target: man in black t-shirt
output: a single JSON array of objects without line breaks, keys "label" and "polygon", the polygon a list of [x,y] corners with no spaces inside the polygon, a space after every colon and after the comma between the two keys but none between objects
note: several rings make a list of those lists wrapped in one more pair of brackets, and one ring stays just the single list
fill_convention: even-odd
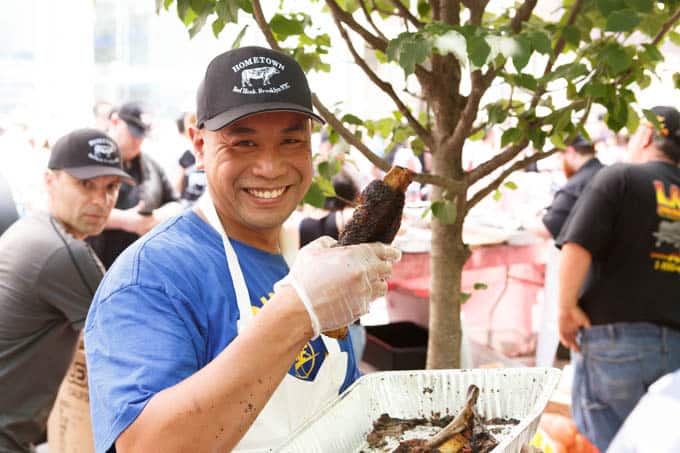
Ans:
[{"label": "man in black t-shirt", "polygon": [[562,188],[557,191],[550,206],[542,219],[543,223],[554,239],[558,236],[577,199],[594,176],[604,166],[595,156],[595,149],[591,142],[579,135],[571,143],[563,152],[563,166],[567,182]]},{"label": "man in black t-shirt", "polygon": [[614,435],[649,385],[661,376],[680,367],[680,274],[680,168],[680,113],[673,107],[654,107],[655,124],[644,122],[629,142],[632,164],[615,164],[600,171],[579,198],[556,242],[563,247],[560,265],[559,324],[561,342],[572,350],[574,377],[572,388],[572,414],[577,426],[601,451],[605,451]]}]

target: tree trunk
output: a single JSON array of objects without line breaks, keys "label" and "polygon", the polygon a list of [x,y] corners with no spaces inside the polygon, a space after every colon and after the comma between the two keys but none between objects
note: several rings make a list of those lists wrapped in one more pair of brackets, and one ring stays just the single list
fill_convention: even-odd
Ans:
[{"label": "tree trunk", "polygon": [[[458,214],[455,224],[445,225],[433,218],[432,223],[432,236],[430,254],[430,272],[429,335],[427,359],[427,369],[460,368],[461,325],[460,320],[460,293],[462,277],[462,268],[471,253],[462,240],[462,225],[464,218],[462,211],[465,196],[464,192],[457,195],[458,204]],[[433,153],[433,174],[450,174],[453,159],[447,158],[445,150],[438,150],[441,152]],[[435,187],[433,191],[433,200],[441,199],[443,194],[441,188]],[[452,198],[450,193],[448,198]]]}]

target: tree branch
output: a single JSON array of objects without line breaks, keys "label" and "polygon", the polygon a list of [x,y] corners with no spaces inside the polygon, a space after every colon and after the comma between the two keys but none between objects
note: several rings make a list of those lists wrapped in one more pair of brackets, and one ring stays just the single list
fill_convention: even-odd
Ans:
[{"label": "tree branch", "polygon": [[481,25],[483,14],[489,1],[490,0],[462,0],[463,5],[468,8],[470,12],[470,16],[469,23],[477,26]]},{"label": "tree branch", "polygon": [[276,50],[281,51],[281,49],[269,26],[267,21],[263,13],[261,5],[260,0],[252,0],[253,10],[253,14],[260,29],[264,35],[268,43],[272,49]]},{"label": "tree branch", "polygon": [[[475,168],[469,174],[469,184],[473,184],[484,177],[491,173],[497,168],[513,159],[528,143],[528,139],[511,146]],[[538,118],[529,123],[528,127],[533,128],[539,128],[545,124],[545,119],[551,116],[564,111],[577,109],[590,102],[586,100],[576,100],[568,105],[552,112],[544,117]]]},{"label": "tree branch", "polygon": [[672,16],[662,26],[660,30],[650,44],[654,45],[658,44],[666,33],[670,30],[674,23],[680,19],[680,8],[678,8]]},{"label": "tree branch", "polygon": [[[333,114],[321,103],[316,95],[312,93],[312,98],[314,105],[323,117],[327,120],[328,124],[346,140],[348,144],[358,149],[370,162],[383,171],[387,172],[390,168],[389,163],[375,154],[360,140],[349,130],[345,127],[339,119]],[[431,174],[417,173],[414,177],[414,181],[426,184],[433,184],[444,188],[452,193],[459,193],[467,184],[463,181],[458,181],[453,179]]]},{"label": "tree branch", "polygon": [[352,15],[343,10],[339,6],[335,0],[325,0],[333,16],[341,21],[358,34],[375,49],[385,53],[387,48],[388,41],[385,39],[374,35],[356,22]]},{"label": "tree branch", "polygon": [[458,123],[455,128],[453,134],[446,138],[443,144],[444,148],[462,149],[463,144],[477,115],[481,99],[496,74],[491,69],[486,74],[482,75],[481,70],[476,70],[471,73],[471,90],[464,108],[460,115]]},{"label": "tree branch", "polygon": [[412,114],[408,106],[406,106],[393,89],[392,85],[380,79],[377,75],[367,64],[363,58],[359,55],[354,46],[344,27],[334,15],[334,19],[342,37],[345,41],[356,63],[360,67],[373,83],[389,96],[406,119],[415,132],[428,147],[432,148],[434,144],[431,133],[422,126]]},{"label": "tree branch", "polygon": [[522,25],[525,22],[530,18],[533,11],[537,3],[537,0],[528,0],[523,3],[517,11],[515,15],[511,21],[510,26],[514,33],[518,33],[521,31]]},{"label": "tree branch", "polygon": [[376,26],[371,17],[371,16],[366,7],[365,0],[359,0],[359,3],[368,23],[369,23],[380,38],[385,39],[387,39],[386,38],[380,29]]},{"label": "tree branch", "polygon": [[404,4],[402,4],[400,0],[391,0],[391,3],[400,11],[400,15],[412,23],[415,27],[419,29],[423,27],[423,23],[418,20],[410,11]]},{"label": "tree branch", "polygon": [[[542,159],[560,151],[557,147],[545,152],[540,152],[516,162],[506,169],[495,179],[485,187],[477,192],[466,204],[465,213],[466,214],[477,204],[489,194],[500,186],[506,178],[516,171],[523,168],[532,163]],[[524,146],[528,145],[528,140],[525,141]]]},{"label": "tree branch", "polygon": [[[670,30],[674,23],[680,19],[680,8],[678,8],[672,16],[663,24],[661,28],[657,34],[649,44],[656,46],[661,40],[666,33]],[[626,81],[630,77],[632,73],[632,68],[629,68],[616,80],[615,85],[619,85]]]}]

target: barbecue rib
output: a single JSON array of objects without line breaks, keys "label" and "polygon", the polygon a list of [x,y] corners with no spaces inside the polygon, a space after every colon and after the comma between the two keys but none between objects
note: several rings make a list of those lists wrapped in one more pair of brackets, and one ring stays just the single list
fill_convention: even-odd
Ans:
[{"label": "barbecue rib", "polygon": [[[343,229],[336,246],[344,246],[379,241],[387,244],[391,243],[399,230],[405,199],[405,192],[414,175],[412,171],[403,167],[393,166],[383,179],[373,181],[360,193],[360,204],[355,210],[352,216]],[[346,338],[347,332],[347,327],[343,327],[323,333],[333,338]]]}]

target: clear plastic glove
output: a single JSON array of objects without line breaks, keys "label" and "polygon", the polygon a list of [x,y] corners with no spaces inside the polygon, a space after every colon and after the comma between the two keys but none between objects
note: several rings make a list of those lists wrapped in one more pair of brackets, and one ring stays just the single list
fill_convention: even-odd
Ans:
[{"label": "clear plastic glove", "polygon": [[401,258],[400,250],[381,243],[375,243],[338,247],[331,247],[337,242],[326,235],[300,249],[288,275],[274,286],[275,291],[282,286],[287,285],[293,287],[308,311],[315,337],[321,332],[336,329],[350,324],[368,311],[369,302],[385,295],[387,288],[386,280],[391,276],[392,263]]}]

